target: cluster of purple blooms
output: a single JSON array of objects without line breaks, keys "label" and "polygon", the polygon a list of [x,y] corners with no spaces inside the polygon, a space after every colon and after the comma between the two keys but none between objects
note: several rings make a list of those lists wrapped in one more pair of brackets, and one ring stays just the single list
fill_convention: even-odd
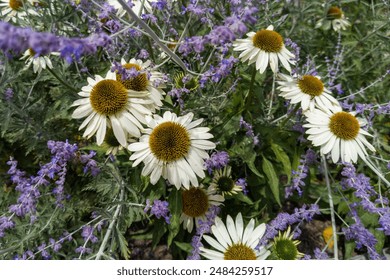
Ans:
[{"label": "cluster of purple blooms", "polygon": [[[312,221],[313,217],[318,214],[320,214],[319,206],[316,204],[309,205],[304,205],[300,208],[295,208],[294,213],[290,214],[285,212],[279,213],[276,218],[271,221],[267,226],[266,231],[260,242],[258,246],[262,246],[268,243],[272,239],[281,231],[285,230],[290,226],[295,224],[299,224],[303,222],[308,222]],[[296,238],[300,236],[301,232],[299,226],[295,227],[293,237]]]},{"label": "cluster of purple blooms", "polygon": [[309,166],[314,164],[317,162],[317,158],[316,154],[313,150],[309,149],[308,149],[305,154],[301,156],[300,163],[302,163],[298,166],[297,170],[293,170],[292,173],[292,181],[291,185],[285,188],[285,197],[287,198],[291,196],[292,196],[294,191],[297,191],[299,196],[301,197],[303,193],[302,187],[306,186],[304,181],[307,176],[307,174],[309,170]]},{"label": "cluster of purple blooms", "polygon": [[[36,221],[37,205],[40,199],[44,194],[52,194],[56,198],[55,205],[60,208],[64,207],[64,201],[69,198],[65,193],[64,187],[68,164],[74,161],[77,161],[84,165],[84,173],[89,172],[96,177],[100,170],[95,160],[91,159],[95,154],[93,152],[88,155],[79,155],[77,145],[59,141],[58,142],[49,140],[47,145],[52,155],[51,161],[41,166],[36,176],[27,177],[25,173],[17,168],[17,161],[12,158],[6,163],[11,166],[8,172],[11,181],[15,186],[15,190],[20,193],[16,204],[9,205],[9,210],[10,216],[3,215],[0,219],[0,237],[4,237],[6,229],[14,228],[15,224],[12,220],[15,216],[22,218],[28,216],[31,224]],[[52,184],[56,185],[50,191],[47,187]]]},{"label": "cluster of purple blooms", "polygon": [[60,240],[56,240],[53,238],[49,238],[49,242],[48,243],[44,242],[37,246],[35,251],[29,249],[24,252],[20,255],[18,254],[13,257],[14,260],[28,260],[35,259],[36,255],[40,254],[43,260],[48,260],[52,258],[52,256],[49,251],[49,248],[51,248],[52,252],[56,253],[60,251],[64,242],[69,242],[73,240],[72,236],[69,232],[65,231],[59,239]]},{"label": "cluster of purple blooms", "polygon": [[254,145],[258,145],[259,144],[259,140],[258,135],[255,135],[253,128],[253,126],[245,121],[242,116],[240,119],[240,128],[245,130],[247,136],[253,139],[253,143]]},{"label": "cluster of purple blooms", "polygon": [[192,238],[191,244],[193,249],[187,259],[190,260],[200,260],[200,248],[204,246],[201,242],[203,235],[211,232],[211,226],[215,224],[215,219],[218,215],[221,209],[217,206],[214,205],[209,208],[209,210],[206,214],[206,220],[198,219],[198,225],[199,225],[196,229],[196,233]]},{"label": "cluster of purple blooms", "polygon": [[149,199],[147,199],[146,202],[146,206],[144,210],[145,214],[146,213],[150,211],[150,214],[155,216],[157,218],[164,218],[166,223],[169,224],[170,224],[170,220],[172,216],[169,212],[170,212],[169,207],[168,208],[169,204],[167,201],[156,200],[155,199],[151,205],[151,203]]},{"label": "cluster of purple blooms", "polygon": [[355,222],[347,228],[343,228],[343,231],[347,240],[355,240],[358,249],[365,247],[371,259],[381,259],[382,257],[376,252],[375,247],[377,241],[375,237],[363,224],[358,214],[359,207],[360,208],[369,213],[378,215],[379,217],[378,222],[380,226],[378,229],[388,236],[390,235],[390,213],[389,200],[377,193],[370,183],[370,179],[363,174],[356,174],[356,168],[351,164],[345,163],[341,174],[345,177],[341,181],[342,189],[350,189],[354,190],[353,194],[358,200],[349,204],[350,211],[350,215]]},{"label": "cluster of purple blooms", "polygon": [[241,186],[243,194],[246,195],[248,195],[249,191],[247,187],[247,183],[245,178],[241,178],[236,181],[236,185]]},{"label": "cluster of purple blooms", "polygon": [[211,175],[214,169],[221,169],[225,167],[229,162],[229,156],[227,152],[223,151],[216,151],[218,152],[214,152],[205,162],[205,166],[208,171],[209,174]]},{"label": "cluster of purple blooms", "polygon": [[230,58],[225,58],[221,59],[218,65],[216,66],[211,65],[209,69],[203,73],[199,81],[201,87],[205,87],[207,83],[207,81],[211,80],[212,82],[217,83],[222,79],[226,77],[231,74],[233,68],[238,61],[239,60],[232,56],[228,57]]},{"label": "cluster of purple blooms", "polygon": [[[57,36],[51,33],[40,32],[36,32],[28,28],[17,27],[5,22],[0,22],[0,49],[6,54],[11,55],[12,53],[19,54],[31,48],[36,54],[36,56],[49,54],[53,52],[59,52],[62,58],[64,58],[69,64],[74,60],[78,61],[83,55],[92,54],[96,53],[98,47],[107,47],[111,42],[111,38],[105,33],[94,34],[87,38],[69,38]],[[8,35],[12,33],[12,37]]]}]

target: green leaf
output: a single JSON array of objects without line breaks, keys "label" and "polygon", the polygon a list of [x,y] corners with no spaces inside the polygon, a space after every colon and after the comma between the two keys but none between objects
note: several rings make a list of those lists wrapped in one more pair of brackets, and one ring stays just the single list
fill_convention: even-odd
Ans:
[{"label": "green leaf", "polygon": [[285,174],[288,176],[288,184],[290,183],[292,170],[291,163],[289,158],[286,152],[278,145],[274,143],[271,143],[271,148],[275,155],[277,160],[281,163],[282,163]]},{"label": "green leaf", "polygon": [[192,249],[193,249],[191,244],[183,242],[179,242],[175,241],[174,244],[179,248],[184,251],[188,253],[190,253]]},{"label": "green leaf", "polygon": [[263,159],[262,168],[265,174],[268,179],[271,190],[277,203],[281,206],[281,204],[279,192],[279,181],[272,163],[263,156]]},{"label": "green leaf", "polygon": [[376,251],[380,254],[383,248],[385,243],[385,239],[386,237],[383,231],[375,230],[371,229],[370,232],[373,233],[373,234],[377,240],[377,242],[375,246]]},{"label": "green leaf", "polygon": [[182,211],[182,201],[181,192],[175,188],[174,187],[170,194],[168,199],[170,212],[172,216],[171,215],[170,223],[168,227],[169,229],[169,233],[167,243],[168,246],[170,246],[173,240],[173,239],[178,233],[180,229],[180,218]]},{"label": "green leaf", "polygon": [[154,247],[158,245],[162,237],[165,233],[167,231],[167,227],[164,219],[160,219],[155,221],[154,226],[153,232],[153,236],[152,241],[153,239],[152,246]]},{"label": "green leaf", "polygon": [[349,241],[345,242],[345,259],[349,259],[352,258],[356,245],[357,244],[353,241]]},{"label": "green leaf", "polygon": [[234,199],[236,199],[249,205],[253,205],[254,203],[249,197],[245,195],[241,192],[240,192],[235,195],[234,194]]},{"label": "green leaf", "polygon": [[258,170],[255,165],[256,154],[255,153],[251,153],[253,154],[248,158],[247,157],[245,161],[251,171],[259,177],[262,178],[264,177]]},{"label": "green leaf", "polygon": [[116,226],[115,228],[114,235],[120,250],[122,256],[127,260],[130,258],[130,251],[128,247],[128,243],[127,243],[126,239],[121,232]]}]

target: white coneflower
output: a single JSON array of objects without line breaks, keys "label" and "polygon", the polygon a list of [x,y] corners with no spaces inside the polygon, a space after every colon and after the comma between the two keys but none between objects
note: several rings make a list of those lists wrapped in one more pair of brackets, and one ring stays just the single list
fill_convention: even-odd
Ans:
[{"label": "white coneflower", "polygon": [[[161,81],[163,81],[163,74],[157,71],[153,71],[150,69],[151,61],[141,62],[143,61],[132,58],[128,63],[123,58],[121,61],[122,67],[128,70],[134,69],[132,71],[138,72],[136,76],[125,79],[119,74],[116,75],[116,80],[120,82],[128,89],[134,92],[138,92],[140,96],[152,101],[147,107],[153,112],[158,109],[163,105],[161,100],[163,99],[165,84]],[[155,85],[157,81],[158,85]]]},{"label": "white coneflower", "polygon": [[228,214],[226,222],[226,226],[218,216],[215,220],[215,224],[211,228],[212,233],[216,239],[206,235],[202,236],[214,249],[207,249],[203,247],[200,247],[201,255],[208,259],[217,260],[264,260],[270,255],[270,251],[263,247],[256,248],[264,234],[267,226],[264,223],[254,228],[255,222],[252,218],[244,230],[244,225],[241,213],[237,215],[235,222]]},{"label": "white coneflower", "polygon": [[[16,23],[17,19],[21,19],[27,16],[27,14],[38,14],[32,9],[27,9],[24,4],[22,0],[0,0],[0,13],[2,16],[2,20],[6,21],[7,22],[11,20],[12,21]],[[35,1],[28,0],[32,5]]]},{"label": "white coneflower", "polygon": [[216,170],[214,176],[210,185],[211,186],[213,187],[224,196],[227,195],[232,195],[237,194],[237,193],[242,191],[242,187],[236,184],[234,180],[232,179],[231,174],[231,166],[227,166],[221,170]]},{"label": "white coneflower", "polygon": [[301,107],[303,111],[309,110],[313,111],[316,106],[321,109],[326,110],[331,107],[335,106],[340,108],[339,102],[332,96],[330,91],[325,87],[319,76],[307,75],[299,77],[293,77],[283,74],[279,74],[280,80],[276,82],[279,84],[278,90],[282,91],[279,95],[289,100],[292,104],[301,103]]},{"label": "white coneflower", "polygon": [[141,161],[145,164],[141,175],[146,176],[150,175],[150,182],[155,185],[161,176],[179,189],[183,186],[188,189],[191,185],[196,187],[199,185],[197,177],[205,178],[204,168],[204,159],[208,158],[209,156],[206,150],[214,149],[216,145],[212,142],[207,140],[214,136],[208,132],[210,128],[204,127],[196,127],[204,120],[200,119],[193,121],[193,113],[178,117],[173,113],[168,111],[161,117],[155,114],[153,118],[148,116],[146,119],[149,128],[144,130],[145,134],[140,138],[138,143],[129,144],[128,149],[133,152],[129,160],[134,160],[133,166],[137,166]]},{"label": "white coneflower", "polygon": [[299,251],[297,247],[300,243],[300,241],[298,240],[293,240],[293,236],[292,232],[290,235],[291,229],[289,226],[287,230],[282,234],[279,230],[278,236],[274,238],[272,243],[271,246],[272,256],[277,259],[280,260],[296,260],[301,258],[305,255]]},{"label": "white coneflower", "polygon": [[278,61],[280,60],[285,69],[291,72],[290,64],[295,64],[291,60],[295,56],[284,46],[283,37],[279,33],[274,31],[272,24],[266,29],[260,30],[256,32],[251,32],[247,33],[248,38],[244,39],[237,39],[233,44],[235,51],[242,51],[239,57],[244,62],[248,61],[248,65],[256,63],[256,69],[263,73],[269,64],[274,73],[278,73]]},{"label": "white coneflower", "polygon": [[375,148],[366,140],[365,136],[372,136],[360,127],[366,124],[364,121],[355,117],[355,113],[351,112],[344,112],[340,107],[334,107],[326,111],[316,109],[313,111],[307,111],[305,114],[308,124],[304,124],[303,127],[310,128],[305,132],[309,135],[308,140],[312,141],[314,146],[319,146],[322,153],[325,154],[331,153],[331,158],[335,164],[340,158],[344,162],[357,162],[358,156],[365,160],[367,153],[365,147],[374,152]]},{"label": "white coneflower", "polygon": [[196,187],[191,187],[187,189],[182,190],[182,213],[180,219],[180,223],[183,223],[183,227],[189,232],[192,232],[194,225],[198,226],[199,219],[206,221],[206,214],[211,206],[217,206],[221,205],[224,200],[223,196],[216,194],[216,190],[210,185],[207,190],[202,186]]},{"label": "white coneflower", "polygon": [[[25,60],[26,58],[26,69],[30,67],[31,63],[33,66],[33,72],[36,73],[40,73],[42,70],[47,68],[51,69],[53,68],[52,63],[48,55],[44,55],[36,56],[36,53],[31,49],[27,49],[24,53],[20,60]],[[50,54],[56,55],[59,55],[59,53],[54,52]]]},{"label": "white coneflower", "polygon": [[145,116],[152,113],[145,106],[151,103],[150,101],[138,98],[121,83],[116,80],[116,74],[109,71],[105,78],[95,74],[95,79],[87,78],[88,84],[87,86],[82,87],[82,91],[78,93],[82,98],[74,102],[71,106],[78,106],[71,117],[78,119],[86,117],[79,129],[86,128],[83,137],[91,138],[95,133],[97,136],[97,144],[101,145],[105,137],[107,127],[112,128],[114,134],[119,143],[123,146],[127,146],[127,134],[136,137],[140,136],[141,123],[145,122]]},{"label": "white coneflower", "polygon": [[338,32],[340,29],[344,30],[351,25],[349,21],[346,19],[344,14],[340,8],[335,6],[331,6],[333,7],[330,7],[327,13],[326,18],[323,18],[318,21],[315,27],[316,28],[320,28],[321,26],[324,30],[328,30],[332,27],[334,31]]}]

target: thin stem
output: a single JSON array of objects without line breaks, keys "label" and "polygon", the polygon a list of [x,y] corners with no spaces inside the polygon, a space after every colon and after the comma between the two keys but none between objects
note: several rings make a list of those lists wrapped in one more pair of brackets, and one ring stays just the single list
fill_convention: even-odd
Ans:
[{"label": "thin stem", "polygon": [[322,161],[323,161],[325,177],[328,194],[330,210],[331,214],[332,229],[333,233],[334,247],[334,259],[338,261],[338,252],[337,235],[335,218],[335,214],[333,201],[331,188],[329,179],[328,174],[327,162],[324,154],[322,154]]},{"label": "thin stem", "polygon": [[247,106],[250,106],[252,102],[253,98],[253,88],[257,71],[255,67],[253,67],[252,74],[251,78],[250,83],[248,94],[245,102]]},{"label": "thin stem", "polygon": [[381,173],[368,158],[363,158],[363,160],[377,176],[388,186],[386,187],[390,187],[390,183]]},{"label": "thin stem", "polygon": [[148,33],[160,48],[178,64],[184,71],[188,72],[188,70],[183,61],[174,53],[163,43],[161,42],[159,38],[156,34],[144,21],[139,18],[125,2],[124,0],[118,0],[118,1],[135,22]]},{"label": "thin stem", "polygon": [[267,119],[270,119],[272,110],[273,103],[273,99],[275,91],[275,85],[276,75],[274,72],[273,74],[272,90],[271,92],[270,103],[267,115]]},{"label": "thin stem", "polygon": [[119,203],[116,209],[111,222],[109,225],[109,226],[102,242],[98,252],[96,255],[95,260],[99,260],[104,254],[104,250],[111,234],[113,228],[116,222],[120,212],[122,205],[121,201],[122,202],[124,198],[124,183],[122,180],[120,183],[121,193],[120,191]]},{"label": "thin stem", "polygon": [[298,110],[299,110],[300,106],[299,104],[296,104],[295,108],[288,114],[286,114],[287,118],[281,123],[280,127],[284,127],[289,120],[290,120],[293,115],[295,115]]}]

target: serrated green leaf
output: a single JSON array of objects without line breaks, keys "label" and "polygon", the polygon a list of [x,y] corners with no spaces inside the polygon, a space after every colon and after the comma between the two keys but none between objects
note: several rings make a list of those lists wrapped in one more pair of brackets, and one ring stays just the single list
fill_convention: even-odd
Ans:
[{"label": "serrated green leaf", "polygon": [[115,227],[114,234],[115,238],[120,250],[122,257],[127,260],[130,258],[130,251],[128,247],[128,243],[127,243],[126,239],[121,232],[117,227]]},{"label": "serrated green leaf", "polygon": [[274,143],[271,143],[271,148],[275,155],[277,160],[281,163],[282,163],[285,174],[288,176],[288,181],[287,183],[289,184],[291,179],[291,175],[292,169],[290,160],[286,152],[278,145]]},{"label": "serrated green leaf", "polygon": [[274,168],[271,162],[268,160],[263,156],[263,159],[262,168],[269,182],[269,186],[272,192],[277,203],[278,203],[280,207],[281,205],[279,190],[279,180],[277,176]]},{"label": "serrated green leaf", "polygon": [[171,217],[169,227],[168,225],[169,233],[167,243],[168,246],[170,246],[173,240],[173,239],[178,233],[180,229],[180,218],[182,211],[182,199],[181,192],[175,188],[174,187],[170,194],[168,199],[169,205],[169,209],[172,216]]}]

